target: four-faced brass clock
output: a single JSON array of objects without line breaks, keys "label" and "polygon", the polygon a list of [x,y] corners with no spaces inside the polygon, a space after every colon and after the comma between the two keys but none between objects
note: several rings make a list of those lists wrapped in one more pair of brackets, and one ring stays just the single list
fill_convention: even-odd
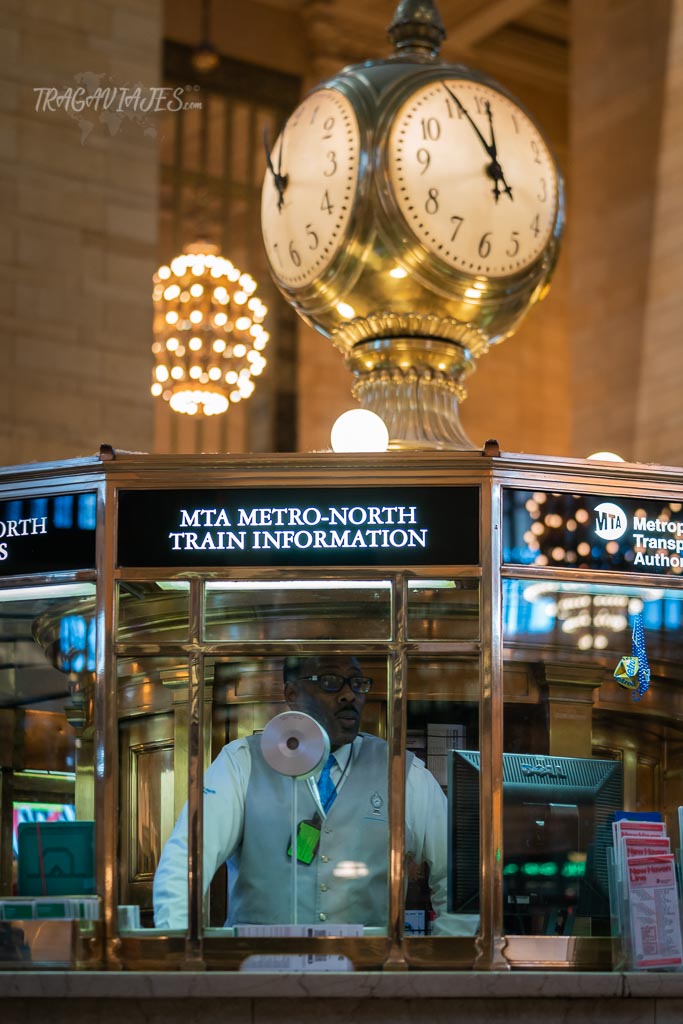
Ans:
[{"label": "four-faced brass clock", "polygon": [[299,313],[340,348],[357,378],[353,393],[388,422],[391,438],[401,446],[471,447],[458,424],[457,403],[464,395],[462,381],[473,370],[474,360],[514,331],[530,308],[545,294],[556,262],[564,217],[562,181],[548,142],[531,115],[497,82],[471,69],[437,59],[444,31],[432,0],[401,0],[388,33],[397,48],[390,58],[347,68],[309,94],[287,122],[270,152],[262,197],[262,226],[266,252],[276,284]]}]

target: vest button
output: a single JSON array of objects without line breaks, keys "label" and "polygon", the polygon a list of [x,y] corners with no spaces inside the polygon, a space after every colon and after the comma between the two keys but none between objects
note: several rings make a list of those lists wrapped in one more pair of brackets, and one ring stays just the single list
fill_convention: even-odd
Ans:
[{"label": "vest button", "polygon": [[321,859],[323,863],[328,863],[329,861],[329,857],[325,855],[323,855],[322,854]]},{"label": "vest button", "polygon": [[325,883],[321,884],[320,889],[321,892],[326,892],[328,889],[328,887]]},{"label": "vest button", "polygon": [[327,920],[327,916],[325,913],[321,912],[319,915],[319,919],[322,921],[326,921]]},{"label": "vest button", "polygon": [[325,826],[324,831],[327,834],[331,834],[333,830],[328,826]]}]

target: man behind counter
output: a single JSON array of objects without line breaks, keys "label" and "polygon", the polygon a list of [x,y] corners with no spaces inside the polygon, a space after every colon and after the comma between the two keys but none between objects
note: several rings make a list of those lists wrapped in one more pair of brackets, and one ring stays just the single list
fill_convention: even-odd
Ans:
[{"label": "man behind counter", "polygon": [[[355,658],[341,654],[287,659],[284,668],[284,696],[290,708],[313,716],[328,733],[332,754],[318,781],[326,818],[322,822],[306,786],[301,786],[298,797],[299,818],[306,821],[314,838],[312,860],[300,865],[298,920],[307,923],[325,921],[386,927],[387,915],[388,809],[386,741],[358,731],[366,697],[372,685]],[[218,867],[228,860],[229,909],[227,925],[291,923],[290,890],[291,779],[272,771],[261,754],[260,736],[252,736],[228,743],[204,774],[204,883],[205,893]],[[408,753],[406,768],[406,853],[429,864],[432,905],[438,917],[446,907],[446,849],[447,801],[442,789],[420,760]],[[155,923],[157,928],[180,929],[187,927],[187,810],[185,806],[162,853],[153,886]],[[476,929],[476,917],[464,931]]]}]

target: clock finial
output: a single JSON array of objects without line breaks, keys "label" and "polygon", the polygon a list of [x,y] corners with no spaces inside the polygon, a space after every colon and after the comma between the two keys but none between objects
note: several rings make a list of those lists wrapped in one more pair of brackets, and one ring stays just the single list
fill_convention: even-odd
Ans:
[{"label": "clock finial", "polygon": [[391,24],[388,29],[388,34],[398,53],[421,53],[433,57],[437,56],[442,42],[446,34],[439,13],[433,0],[400,0]]}]

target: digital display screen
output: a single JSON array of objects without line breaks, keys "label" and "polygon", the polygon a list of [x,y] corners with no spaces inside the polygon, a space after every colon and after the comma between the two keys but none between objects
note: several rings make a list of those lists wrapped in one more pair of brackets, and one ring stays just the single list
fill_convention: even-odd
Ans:
[{"label": "digital display screen", "polygon": [[0,502],[0,577],[46,572],[95,568],[96,561],[96,514],[97,496],[94,492],[21,498]]},{"label": "digital display screen", "polygon": [[187,490],[128,490],[119,493],[118,566],[151,566],[252,565],[308,566],[475,565],[479,563],[479,489],[475,487],[389,487],[247,488]]},{"label": "digital display screen", "polygon": [[505,489],[503,495],[503,559],[506,564],[569,567],[575,569],[603,570],[671,576],[683,574],[683,504],[680,500],[563,493]]}]

